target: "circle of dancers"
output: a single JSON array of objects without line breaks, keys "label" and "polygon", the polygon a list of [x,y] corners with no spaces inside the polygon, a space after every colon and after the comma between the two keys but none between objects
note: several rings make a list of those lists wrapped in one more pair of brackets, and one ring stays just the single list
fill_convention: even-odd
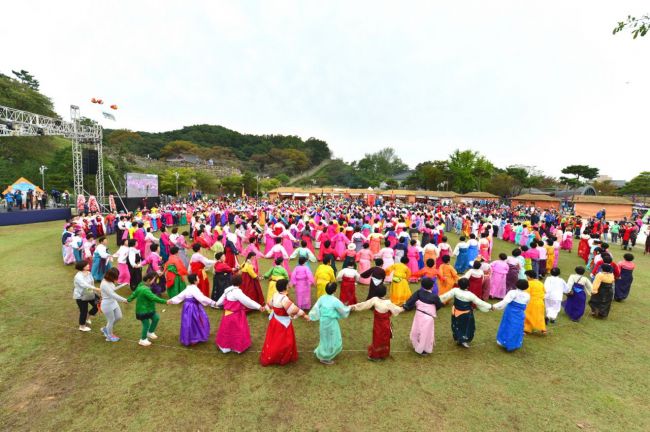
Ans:
[{"label": "circle of dancers", "polygon": [[[253,345],[247,316],[257,311],[268,314],[269,322],[259,358],[261,365],[285,365],[299,360],[293,321],[297,319],[318,322],[320,339],[313,353],[320,362],[329,366],[344,348],[339,322],[354,312],[373,310],[373,332],[367,352],[368,360],[379,361],[389,357],[392,336],[391,317],[412,310],[413,315],[410,338],[415,353],[429,355],[435,347],[435,322],[439,308],[450,306],[452,338],[460,347],[469,348],[476,331],[475,312],[503,311],[495,342],[509,353],[522,347],[525,334],[545,334],[563,308],[570,321],[579,322],[589,305],[591,317],[607,318],[613,301],[622,302],[629,296],[635,265],[631,248],[641,227],[636,220],[607,222],[604,216],[588,220],[547,210],[503,207],[496,204],[401,205],[393,204],[371,206],[340,200],[312,203],[286,202],[262,203],[240,200],[177,203],[129,214],[91,214],[76,217],[66,223],[62,236],[62,261],[75,266],[73,297],[79,309],[79,331],[88,332],[100,309],[107,323],[100,329],[107,342],[119,342],[114,326],[123,318],[120,303],[135,303],[135,318],[142,323],[138,344],[146,348],[159,338],[156,333],[160,318],[155,304],[182,305],[179,340],[185,347],[209,341],[211,326],[205,306],[224,310],[214,341],[221,353],[243,353]],[[572,253],[574,236],[580,238],[577,253],[586,262],[564,280],[558,266],[561,250]],[[510,255],[491,256],[495,238],[515,244]],[[615,262],[610,247],[619,243],[625,252],[620,262]],[[358,285],[368,286],[367,299],[359,302],[355,293]],[[260,259],[270,259],[274,265],[261,275]],[[452,231],[459,235],[459,242],[452,248],[446,235]],[[109,252],[109,234],[115,234],[117,251]],[[117,292],[128,285],[131,292],[127,298]],[[259,281],[268,280],[266,297]],[[316,290],[317,303],[311,304],[312,287]],[[408,283],[421,285],[413,294]],[[175,225],[189,225],[187,232]],[[643,253],[650,253],[649,240]]]}]

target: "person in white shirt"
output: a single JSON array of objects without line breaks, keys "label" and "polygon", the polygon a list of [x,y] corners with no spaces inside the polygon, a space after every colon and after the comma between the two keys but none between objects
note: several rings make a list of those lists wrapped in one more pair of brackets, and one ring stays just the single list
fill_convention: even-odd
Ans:
[{"label": "person in white shirt", "polygon": [[566,282],[559,277],[560,273],[560,269],[556,267],[551,270],[551,275],[547,277],[544,283],[545,293],[546,323],[547,322],[555,323],[558,314],[561,309],[561,304],[564,294],[569,292],[569,288]]},{"label": "person in white shirt", "polygon": [[458,288],[454,288],[439,297],[444,304],[453,298],[454,302],[451,313],[452,327],[453,337],[456,343],[466,348],[470,348],[470,342],[473,340],[475,332],[475,322],[472,304],[475,305],[481,312],[487,312],[491,310],[492,305],[482,300],[473,293],[468,290],[469,286],[469,280],[465,278],[461,278],[458,282]]},{"label": "person in white shirt", "polygon": [[496,338],[497,344],[510,352],[520,348],[523,344],[524,336],[525,309],[530,300],[530,294],[526,291],[529,286],[527,280],[521,279],[516,282],[516,289],[509,291],[502,301],[492,305],[492,309],[499,310],[505,309],[503,316],[500,323]]}]

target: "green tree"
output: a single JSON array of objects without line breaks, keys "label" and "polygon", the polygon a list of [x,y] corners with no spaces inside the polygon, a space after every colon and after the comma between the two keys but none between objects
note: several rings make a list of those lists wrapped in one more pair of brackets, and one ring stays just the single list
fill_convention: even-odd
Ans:
[{"label": "green tree", "polygon": [[590,184],[600,195],[613,195],[617,192],[618,188],[617,186],[613,184],[609,179],[604,181],[595,181]]},{"label": "green tree", "polygon": [[279,185],[285,186],[286,185],[290,182],[290,177],[284,173],[280,173],[273,178],[278,181]]},{"label": "green tree", "polygon": [[580,185],[584,184],[581,178],[585,180],[591,180],[597,177],[599,173],[599,169],[585,165],[571,165],[562,169],[562,174],[574,175],[575,184]]},{"label": "green tree", "polygon": [[474,151],[468,150],[461,151],[457,149],[448,157],[449,169],[452,180],[453,190],[460,193],[466,193],[473,190],[476,186],[476,180],[474,176],[474,171],[478,157],[478,153]]},{"label": "green tree", "polygon": [[39,91],[40,84],[38,80],[36,80],[34,76],[27,71],[22,68],[19,72],[12,70],[12,72],[18,79],[21,83],[36,91]]},{"label": "green tree", "polygon": [[635,177],[623,187],[620,190],[621,193],[626,194],[637,194],[645,196],[650,196],[650,171],[644,171]]},{"label": "green tree", "polygon": [[418,164],[415,168],[413,172],[405,182],[405,186],[417,189],[434,190],[440,190],[448,178],[449,172],[447,161],[429,161]]},{"label": "green tree", "polygon": [[516,178],[507,173],[502,172],[492,176],[486,185],[486,190],[491,193],[503,197],[510,197],[516,195],[520,190],[521,182]]},{"label": "green tree", "polygon": [[639,36],[643,37],[647,35],[647,34],[650,29],[650,14],[646,14],[638,18],[628,15],[627,19],[623,21],[619,21],[616,27],[614,28],[613,33],[615,35],[625,29],[629,29],[634,39],[635,39]]},{"label": "green tree", "polygon": [[179,155],[183,153],[195,154],[198,149],[197,145],[189,141],[181,140],[176,140],[168,143],[164,146],[160,152],[161,157],[167,157]]},{"label": "green tree", "polygon": [[393,148],[388,147],[371,154],[367,154],[360,160],[356,163],[356,167],[359,177],[366,183],[375,186],[396,174],[406,171],[408,167],[397,155]]},{"label": "green tree", "polygon": [[495,169],[494,165],[483,156],[477,156],[474,167],[472,173],[476,179],[477,185],[477,190],[481,192],[481,188],[483,180],[489,178],[494,173]]},{"label": "green tree", "polygon": [[27,84],[21,82],[6,75],[0,74],[0,105],[2,105],[51,117],[58,117],[53,108],[53,104],[50,98],[42,94]]}]

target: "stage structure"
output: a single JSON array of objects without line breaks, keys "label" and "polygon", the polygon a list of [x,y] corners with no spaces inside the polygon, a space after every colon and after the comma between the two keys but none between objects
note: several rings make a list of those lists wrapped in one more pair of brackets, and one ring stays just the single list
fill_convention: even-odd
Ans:
[{"label": "stage structure", "polygon": [[75,202],[77,196],[83,194],[84,189],[83,180],[83,165],[82,150],[84,146],[93,147],[97,152],[96,197],[100,205],[106,205],[106,199],[104,185],[104,178],[102,144],[103,129],[99,124],[91,120],[89,124],[81,124],[81,119],[79,107],[75,105],[70,105],[70,122],[15,109],[0,105],[0,136],[42,136],[47,135],[62,136],[71,140],[72,146],[73,175]]}]

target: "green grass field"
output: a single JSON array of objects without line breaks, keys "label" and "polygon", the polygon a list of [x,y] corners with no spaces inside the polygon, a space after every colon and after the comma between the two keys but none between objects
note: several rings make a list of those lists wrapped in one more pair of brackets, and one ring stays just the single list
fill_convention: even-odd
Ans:
[{"label": "green grass field", "polygon": [[[141,326],[134,316],[134,305],[122,306],[125,317],[115,328],[122,341],[109,344],[99,335],[104,316],[95,317],[90,334],[77,331],[77,307],[71,296],[74,268],[63,266],[60,251],[61,222],[0,228],[0,253],[3,268],[0,289],[0,430],[55,430],[259,430],[346,431],[381,430],[528,431],[650,431],[649,393],[650,340],[646,333],[650,303],[650,258],[637,253],[635,280],[629,300],[614,304],[609,319],[600,322],[586,315],[580,323],[572,323],[562,314],[547,336],[526,336],[523,349],[508,355],[494,343],[501,312],[477,313],[477,333],[471,350],[456,347],[451,338],[449,308],[441,309],[436,324],[436,345],[433,356],[421,357],[412,352],[408,336],[413,315],[407,312],[394,319],[393,355],[387,361],[376,363],[365,359],[372,329],[372,312],[357,312],[341,322],[345,350],[330,367],[320,365],[311,352],[318,342],[318,323],[295,322],[300,358],[297,363],[284,367],[262,368],[257,361],[268,318],[258,313],[249,316],[254,347],[243,355],[222,355],[212,342],[186,349],[178,341],[181,306],[161,306],[160,339],[147,349],[136,344]],[[562,253],[559,263],[565,279],[579,260],[574,254]],[[223,312],[210,309],[213,336]],[[497,240],[495,252],[510,251],[513,246]],[[367,287],[359,287],[358,296],[365,298]],[[620,259],[620,251],[614,248],[615,258]],[[458,240],[450,234],[451,245]]]}]

